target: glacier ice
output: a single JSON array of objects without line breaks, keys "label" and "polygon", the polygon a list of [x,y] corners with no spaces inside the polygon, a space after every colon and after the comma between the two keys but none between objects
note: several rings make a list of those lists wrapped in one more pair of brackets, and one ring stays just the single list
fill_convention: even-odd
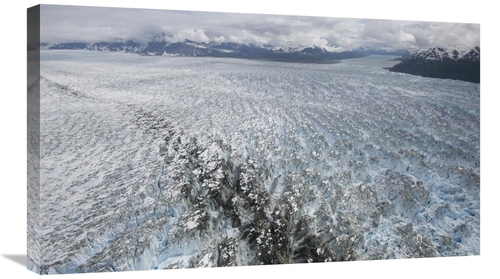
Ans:
[{"label": "glacier ice", "polygon": [[40,225],[41,261],[31,268],[40,273],[62,273],[225,266],[467,255],[479,255],[480,234],[479,85],[460,81],[432,79],[390,72],[378,67],[349,62],[329,65],[284,63],[235,59],[206,58],[152,57],[115,53],[99,53],[83,51],[42,51],[40,86],[41,102]]}]

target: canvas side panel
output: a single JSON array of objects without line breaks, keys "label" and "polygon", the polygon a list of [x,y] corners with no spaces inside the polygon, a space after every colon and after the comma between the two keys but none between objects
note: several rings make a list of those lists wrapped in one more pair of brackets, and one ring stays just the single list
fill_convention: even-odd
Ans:
[{"label": "canvas side panel", "polygon": [[40,5],[27,9],[27,200],[27,268],[37,273],[41,273],[42,257],[40,249],[41,245],[40,228],[40,212],[40,129]]}]

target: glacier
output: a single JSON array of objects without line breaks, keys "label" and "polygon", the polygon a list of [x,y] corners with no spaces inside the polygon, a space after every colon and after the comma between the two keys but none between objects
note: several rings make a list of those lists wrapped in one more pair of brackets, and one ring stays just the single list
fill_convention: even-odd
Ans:
[{"label": "glacier", "polygon": [[40,197],[38,230],[41,254],[39,263],[28,254],[30,270],[43,274],[207,267],[480,255],[480,85],[468,82],[428,78],[390,72],[382,68],[391,66],[386,56],[369,56],[326,65],[202,57],[153,57],[119,53],[42,50],[40,76]]}]

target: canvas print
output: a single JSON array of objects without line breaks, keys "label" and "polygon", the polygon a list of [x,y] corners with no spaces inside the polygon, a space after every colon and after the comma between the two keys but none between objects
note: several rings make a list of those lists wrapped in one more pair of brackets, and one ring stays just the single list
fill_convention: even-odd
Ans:
[{"label": "canvas print", "polygon": [[307,263],[480,255],[480,24],[470,23],[428,22],[362,19],[47,5],[28,8],[28,269],[40,274],[75,273]]}]

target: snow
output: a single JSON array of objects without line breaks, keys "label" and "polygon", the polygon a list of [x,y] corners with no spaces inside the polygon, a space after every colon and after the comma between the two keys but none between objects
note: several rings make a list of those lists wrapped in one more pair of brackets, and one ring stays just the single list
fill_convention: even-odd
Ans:
[{"label": "snow", "polygon": [[306,45],[308,46],[300,45],[295,45],[287,44],[289,45],[278,46],[272,47],[271,50],[275,52],[284,53],[300,52],[305,49],[308,48],[319,48],[329,52],[341,52],[346,51],[346,49],[341,47],[325,45],[317,46],[319,45]]},{"label": "snow", "polygon": [[[480,171],[479,148],[479,85],[460,81],[433,79],[389,72],[377,66],[373,57],[366,59],[368,67],[359,61],[327,65],[285,63],[237,59],[161,57],[82,51],[42,51],[41,78],[41,235],[47,273],[96,271],[107,266],[107,259],[114,258],[114,270],[211,266],[217,262],[219,245],[227,238],[235,244],[226,255],[240,265],[260,264],[277,252],[260,245],[298,245],[271,238],[269,226],[296,228],[301,219],[307,220],[304,230],[323,239],[324,245],[313,249],[310,256],[327,258],[330,252],[339,259],[371,259],[436,256],[479,255],[479,185]],[[239,224],[223,208],[234,203]],[[251,243],[244,230],[247,226],[250,233],[264,236]]]},{"label": "snow", "polygon": [[417,57],[422,57],[428,60],[442,60],[443,58],[447,58],[455,60],[459,60],[471,52],[477,52],[476,50],[464,45],[448,45],[450,46],[437,47],[429,49],[423,49],[419,51],[414,55]]},{"label": "snow", "polygon": [[201,260],[201,266],[204,267],[210,267],[210,260],[211,254],[205,254],[203,258]]},{"label": "snow", "polygon": [[191,220],[189,220],[186,224],[186,228],[188,229],[192,229],[196,227],[197,225],[197,223],[195,221]]}]

